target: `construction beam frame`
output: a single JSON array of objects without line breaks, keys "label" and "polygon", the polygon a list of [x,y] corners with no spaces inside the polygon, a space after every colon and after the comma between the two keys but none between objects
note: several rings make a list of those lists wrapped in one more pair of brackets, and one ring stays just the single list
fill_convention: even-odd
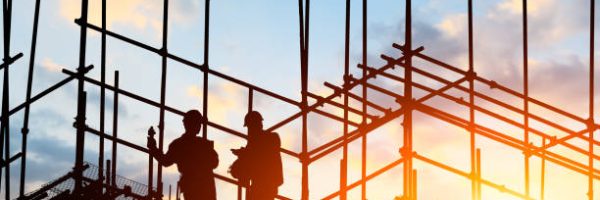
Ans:
[{"label": "construction beam frame", "polygon": [[[481,192],[483,185],[522,199],[534,199],[531,188],[530,156],[542,158],[539,200],[545,198],[545,163],[550,162],[576,173],[587,176],[588,194],[589,200],[594,198],[594,180],[600,179],[600,170],[594,164],[600,157],[594,153],[594,148],[600,146],[600,142],[593,135],[600,127],[594,120],[594,68],[595,0],[590,0],[589,115],[586,119],[529,96],[527,0],[522,1],[524,91],[519,92],[478,75],[474,65],[473,0],[467,0],[468,20],[468,71],[448,64],[422,53],[425,47],[414,48],[412,25],[412,0],[405,0],[405,20],[404,45],[392,44],[401,52],[399,56],[380,56],[387,63],[377,69],[368,65],[368,5],[366,0],[362,1],[361,24],[362,38],[362,61],[357,66],[361,73],[356,79],[350,72],[350,0],[345,0],[344,64],[343,85],[339,86],[326,82],[323,86],[332,89],[331,95],[321,96],[309,91],[310,0],[298,0],[298,8],[300,75],[301,84],[299,101],[284,96],[212,69],[209,64],[210,18],[210,0],[205,0],[204,42],[203,59],[201,65],[168,52],[169,0],[164,0],[162,18],[162,43],[160,47],[154,47],[107,29],[106,24],[107,13],[106,0],[102,0],[102,25],[98,26],[88,22],[88,0],[81,0],[81,16],[74,21],[80,27],[79,50],[79,60],[76,71],[64,69],[65,78],[36,95],[32,94],[40,9],[40,0],[35,0],[31,45],[29,58],[25,101],[10,109],[9,104],[11,93],[9,82],[10,66],[24,56],[23,52],[11,56],[12,0],[4,0],[3,5],[3,61],[0,67],[3,72],[3,80],[0,137],[0,184],[4,184],[5,199],[11,199],[11,163],[20,159],[18,199],[32,199],[50,189],[50,185],[31,195],[26,194],[27,143],[29,131],[29,116],[32,104],[72,81],[77,80],[77,115],[75,119],[76,139],[75,161],[73,171],[59,180],[71,178],[75,179],[74,195],[82,195],[90,189],[85,187],[92,183],[99,183],[101,192],[110,192],[113,196],[125,190],[115,183],[117,171],[117,144],[147,154],[149,149],[117,137],[119,95],[158,108],[159,149],[164,151],[164,120],[166,112],[183,116],[183,111],[170,107],[166,101],[167,70],[173,67],[166,64],[171,60],[200,71],[203,88],[203,99],[202,112],[206,118],[204,125],[243,139],[248,137],[244,134],[210,120],[208,94],[210,81],[216,79],[228,81],[249,89],[248,112],[253,108],[253,94],[259,93],[298,108],[297,112],[269,127],[266,131],[273,131],[299,118],[302,122],[301,131],[302,144],[300,153],[281,147],[281,152],[298,160],[302,166],[300,199],[310,199],[309,168],[312,163],[341,150],[339,190],[327,195],[322,199],[347,199],[347,191],[359,187],[361,199],[368,198],[367,182],[398,166],[403,168],[402,200],[417,200],[418,169],[414,167],[414,161],[430,165],[467,179],[471,182],[472,199],[482,199]],[[118,71],[116,71],[114,85],[106,84],[106,44],[107,36],[156,54],[161,57],[161,78],[160,98],[158,102],[120,88]],[[414,110],[462,128],[469,132],[470,142],[470,170],[458,169],[414,151],[413,140]],[[481,147],[476,144],[476,137],[484,137],[523,152],[525,186],[522,190],[508,187],[484,178],[481,169]],[[403,145],[400,149],[398,159],[367,175],[367,136],[377,128],[399,117],[403,118]],[[308,116],[311,112],[343,124],[340,136],[309,150],[309,129]],[[85,75],[94,68],[86,63],[87,33],[90,29],[101,34],[100,81]],[[85,137],[88,133],[99,137],[98,180],[91,180],[81,174],[86,168],[84,151]],[[149,157],[148,195],[137,199],[160,199],[163,195],[163,166]],[[86,125],[87,103],[86,87],[99,87],[101,92],[99,130]],[[361,177],[357,180],[348,181],[348,144],[361,139]],[[12,155],[10,151],[10,117],[21,111],[25,114],[21,132],[22,150]],[[523,138],[517,138],[479,123],[475,113],[488,116],[523,130]],[[586,126],[584,130],[574,130],[530,111],[532,104]],[[469,119],[465,119],[428,103],[431,98],[441,98],[455,103],[469,110]],[[523,101],[523,108],[514,106],[478,91],[475,84],[482,84]],[[114,93],[112,136],[105,130],[105,103],[107,91]],[[460,74],[461,78],[451,80],[415,65],[415,58],[424,61],[450,73]],[[375,91],[395,100],[401,108],[393,109],[381,105],[369,98],[368,91]],[[524,117],[522,122],[510,119],[485,108],[482,103],[492,104]],[[377,77],[383,77],[403,86],[403,91],[394,91],[370,82]],[[530,126],[530,119],[551,127],[567,135],[560,138]],[[555,151],[556,147],[562,147],[588,158],[585,163]],[[218,179],[238,186],[238,199],[242,200],[242,189],[245,185],[225,175],[215,174]],[[413,79],[414,73],[443,85],[437,89]],[[111,162],[105,164],[105,140],[112,142]],[[468,95],[468,101],[448,93],[453,88]],[[319,108],[325,105],[343,110],[343,116]],[[395,67],[399,67],[405,72],[403,77],[394,74]],[[350,106],[349,100],[360,101],[360,109]],[[349,120],[349,114],[360,115],[361,121]],[[573,145],[574,140],[587,142],[587,147]],[[541,144],[532,144],[530,137],[537,137],[542,140]],[[424,91],[425,95],[416,98],[415,90]],[[203,128],[202,137],[208,138],[207,128]],[[293,199],[279,194],[278,199]]]}]

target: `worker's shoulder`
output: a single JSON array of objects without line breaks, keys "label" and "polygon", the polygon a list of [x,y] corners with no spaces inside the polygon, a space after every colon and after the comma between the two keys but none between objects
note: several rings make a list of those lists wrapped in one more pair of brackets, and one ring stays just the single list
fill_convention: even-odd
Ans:
[{"label": "worker's shoulder", "polygon": [[182,136],[173,140],[170,145],[170,148],[179,148],[184,146],[188,146],[207,147],[211,147],[211,149],[214,145],[214,142],[205,138],[197,137],[186,137]]},{"label": "worker's shoulder", "polygon": [[269,132],[265,131],[263,135],[263,136],[268,137],[279,137],[279,134],[276,132]]},{"label": "worker's shoulder", "polygon": [[214,144],[214,141],[210,140],[206,138],[200,137],[195,137],[194,140],[196,143],[199,143],[203,145],[210,145]]},{"label": "worker's shoulder", "polygon": [[171,149],[180,147],[185,142],[184,138],[180,137],[179,137],[175,139],[169,144],[169,148]]},{"label": "worker's shoulder", "polygon": [[175,139],[170,143],[170,147],[175,147],[188,145],[195,142],[196,141],[194,141],[196,137],[188,137],[183,135]]},{"label": "worker's shoulder", "polygon": [[171,145],[175,145],[181,143],[185,141],[185,138],[182,136],[175,138],[171,143]]},{"label": "worker's shoulder", "polygon": [[279,137],[279,134],[276,132],[271,132],[269,133],[276,137]]},{"label": "worker's shoulder", "polygon": [[276,132],[267,132],[263,135],[268,139],[274,141],[278,141],[276,142],[280,141],[280,138],[278,133]]}]

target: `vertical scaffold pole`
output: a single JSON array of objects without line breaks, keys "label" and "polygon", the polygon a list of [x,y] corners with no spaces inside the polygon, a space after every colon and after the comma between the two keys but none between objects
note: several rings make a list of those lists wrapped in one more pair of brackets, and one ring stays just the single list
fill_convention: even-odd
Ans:
[{"label": "vertical scaffold pole", "polygon": [[481,200],[482,199],[481,196],[482,193],[480,192],[482,191],[481,188],[482,183],[481,180],[481,150],[478,148],[476,151],[476,159],[477,179],[477,199]]},{"label": "vertical scaffold pole", "polygon": [[472,198],[473,200],[477,199],[478,187],[477,180],[478,172],[476,164],[476,154],[475,133],[475,129],[474,96],[474,79],[475,75],[473,63],[473,29],[472,4],[472,0],[468,0],[468,51],[469,55],[468,59],[469,67],[467,75],[466,75],[469,82],[469,121],[470,143],[470,148],[471,160],[470,158],[471,166],[471,182]]},{"label": "vertical scaffold pole", "polygon": [[208,113],[208,82],[209,60],[209,47],[210,19],[209,21],[210,13],[210,0],[205,0],[205,17],[204,50],[204,54],[203,58],[204,62],[203,64],[204,68],[203,79],[203,112],[204,116],[203,127],[202,137],[207,139],[207,135]]},{"label": "vertical scaffold pole", "polygon": [[[0,129],[0,155],[4,152],[4,161],[7,162],[6,166],[4,167],[5,179],[5,198],[10,200],[10,139],[9,141],[10,136],[9,103],[9,68],[8,66],[4,68],[3,87],[2,110],[3,117]],[[10,58],[9,53],[10,55],[11,18],[12,12],[12,0],[5,1],[3,3],[3,17],[4,45],[4,62],[8,62]],[[1,170],[0,172],[0,178],[1,176]]]},{"label": "vertical scaffold pole", "polygon": [[[78,96],[78,106],[77,104],[78,109],[77,114],[75,125],[77,130],[76,137],[76,151],[74,171],[75,172],[74,177],[75,181],[75,185],[73,193],[77,195],[81,192],[82,188],[83,178],[83,172],[84,168],[83,165],[84,153],[85,131],[85,126],[86,102],[87,96],[86,92],[80,89]],[[79,73],[83,74],[82,72]]]},{"label": "vertical scaffold pole", "polygon": [[[168,20],[169,0],[164,0],[163,11],[162,41],[162,45],[161,54],[162,58],[161,62],[161,81],[160,104],[161,104],[159,118],[159,123],[158,127],[159,131],[159,145],[158,147],[160,152],[163,152],[165,123],[164,124],[165,110],[165,98],[166,88],[167,66],[167,60],[168,48],[167,44],[168,34]],[[157,175],[157,191],[158,195],[162,196],[163,192],[162,171],[162,165],[160,161],[156,161],[158,162]]]},{"label": "vertical scaffold pole", "polygon": [[411,177],[412,179],[412,184],[411,182],[412,188],[411,194],[413,195],[412,198],[414,200],[418,199],[417,198],[417,170],[415,169],[413,169]]},{"label": "vertical scaffold pole", "polygon": [[[79,54],[78,77],[78,108],[76,120],[76,126],[77,130],[76,139],[76,148],[75,165],[74,169],[75,173],[75,182],[74,193],[77,194],[81,191],[82,186],[83,170],[84,151],[85,139],[85,133],[86,101],[87,98],[84,89],[84,77],[86,54],[87,28],[83,25],[80,25],[80,49]],[[82,0],[81,13],[81,17],[80,19],[82,24],[86,24],[88,19],[88,0]]]},{"label": "vertical scaffold pole", "polygon": [[528,65],[528,39],[527,0],[523,0],[522,6],[523,6],[523,40],[523,82],[524,104],[523,106],[524,110],[524,142],[526,146],[526,151],[524,154],[525,192],[525,194],[528,198],[530,195],[530,161],[530,155],[529,151],[530,146],[529,137],[529,100]]},{"label": "vertical scaffold pole", "polygon": [[[39,20],[40,0],[36,0],[35,5],[34,12],[34,16],[32,36],[31,50],[29,64],[26,97],[25,101],[28,102],[31,100],[32,86],[33,79],[35,58],[36,52],[38,25]],[[22,145],[21,150],[22,154],[21,161],[20,179],[19,192],[19,197],[23,197],[25,189],[26,168],[27,148],[27,136],[29,132],[29,124],[30,104],[26,104],[25,108],[23,120],[22,137]]]},{"label": "vertical scaffold pole", "polygon": [[[308,106],[307,97],[308,61],[308,34],[309,14],[310,0],[307,0],[306,5],[306,18],[305,17],[303,8],[304,4],[302,0],[299,0],[300,41],[301,81],[301,94],[302,100],[301,99],[302,120],[302,148],[301,152],[300,161],[302,166],[301,175],[302,173],[301,194],[301,199],[306,200],[309,198],[308,177],[308,157],[307,153],[308,149],[307,126],[307,113],[305,112]],[[306,19],[306,23],[304,23]]]},{"label": "vertical scaffold pole", "polygon": [[[113,108],[113,123],[112,132],[113,136],[112,145],[112,161],[111,172],[112,170],[111,179],[111,183],[113,187],[116,187],[117,161],[117,144],[116,140],[118,137],[118,107],[119,103],[118,98],[119,78],[119,71],[115,71],[114,74],[114,85]],[[149,192],[153,188],[149,184],[148,190]],[[151,176],[149,179],[152,180]],[[153,173],[149,173],[150,175]]]},{"label": "vertical scaffold pole", "polygon": [[106,0],[102,0],[101,4],[102,4],[101,18],[102,22],[101,44],[101,75],[100,96],[100,126],[99,128],[101,133],[99,137],[99,148],[98,169],[99,167],[98,174],[98,179],[101,180],[104,178],[104,158],[105,140],[104,136],[105,130],[105,88],[106,54]]},{"label": "vertical scaffold pole", "polygon": [[[544,200],[545,195],[545,164],[546,158],[545,160],[546,155],[545,152],[547,151],[542,151],[541,164],[541,175],[540,194],[540,200]],[[546,147],[546,138],[542,138],[542,146]]]},{"label": "vertical scaffold pole", "polygon": [[[340,164],[340,200],[347,200],[347,193],[346,189],[347,185],[347,177],[348,155],[348,142],[347,138],[348,134],[348,122],[349,118],[348,107],[349,100],[348,99],[348,94],[344,92],[343,96],[344,106],[344,113],[343,136],[344,139],[343,144],[343,157]],[[350,0],[346,0],[345,27],[345,41],[344,64],[344,73],[343,77],[344,85],[344,89],[349,83],[349,51],[350,39],[349,41],[350,33]]]},{"label": "vertical scaffold pole", "polygon": [[[366,67],[368,66],[367,59],[368,48],[367,43],[367,18],[368,14],[367,7],[367,0],[363,0],[362,11],[362,61],[364,66],[366,66],[362,68],[362,76],[365,77],[367,76],[367,72]],[[366,183],[367,153],[367,134],[362,134],[361,147],[361,178],[362,182],[361,187],[361,199],[365,200],[367,191],[366,192],[366,187],[367,181]],[[364,100],[362,103],[362,117],[361,126],[363,127],[367,125],[367,121],[366,117],[367,111],[367,85],[365,80],[365,84],[362,84],[362,99]]]},{"label": "vertical scaffold pole", "polygon": [[412,0],[406,0],[405,35],[405,49],[404,53],[406,56],[404,72],[405,79],[404,94],[405,98],[404,109],[404,119],[402,123],[404,132],[403,139],[403,159],[405,159],[405,164],[403,174],[403,192],[406,199],[413,199],[413,189],[411,185],[414,182],[412,178],[413,171],[412,164],[412,105],[412,54],[410,53],[412,50]]},{"label": "vertical scaffold pole", "polygon": [[588,196],[590,200],[594,198],[594,161],[594,133],[595,129],[594,114],[594,46],[595,38],[594,34],[595,30],[595,0],[591,0],[590,3],[590,50],[589,60],[590,58],[589,83],[589,114],[588,125],[589,133],[588,142],[589,148],[588,163],[589,167],[588,169],[589,173],[588,178]]}]

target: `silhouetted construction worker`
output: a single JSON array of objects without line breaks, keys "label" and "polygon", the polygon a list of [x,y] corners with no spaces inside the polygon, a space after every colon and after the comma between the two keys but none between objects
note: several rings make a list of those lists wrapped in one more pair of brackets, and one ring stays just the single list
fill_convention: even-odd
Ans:
[{"label": "silhouetted construction worker", "polygon": [[245,116],[244,123],[248,130],[248,142],[246,148],[249,158],[249,163],[248,168],[250,185],[247,196],[247,200],[270,200],[274,199],[278,192],[278,187],[283,184],[283,179],[282,164],[280,152],[280,139],[277,133],[268,132],[264,132],[262,123],[263,119],[259,112],[255,111],[251,111]]},{"label": "silhouetted construction worker", "polygon": [[[156,142],[153,137],[148,136],[148,146],[152,156],[158,160],[162,165],[168,167],[175,163],[181,175],[180,180],[180,184],[181,190],[186,200],[216,200],[216,191],[213,171],[218,165],[218,156],[215,150],[213,141],[198,137],[197,136],[201,129],[204,119],[198,110],[191,110],[184,114],[183,122],[185,130],[182,136],[172,141],[166,154],[157,149]],[[148,134],[153,135],[154,131],[151,126]]]}]

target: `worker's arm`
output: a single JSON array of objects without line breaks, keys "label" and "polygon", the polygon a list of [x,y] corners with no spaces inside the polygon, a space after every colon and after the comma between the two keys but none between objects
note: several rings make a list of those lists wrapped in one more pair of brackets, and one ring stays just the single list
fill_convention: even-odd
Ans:
[{"label": "worker's arm", "polygon": [[218,154],[215,150],[214,147],[214,142],[212,141],[203,139],[207,148],[208,154],[208,165],[213,169],[217,168],[217,167],[219,163]]},{"label": "worker's arm", "polygon": [[156,140],[152,137],[149,135],[153,135],[155,134],[150,134],[150,132],[154,132],[153,128],[149,129],[149,134],[147,144],[148,149],[151,156],[157,160],[164,166],[166,167],[170,166],[174,164],[173,157],[173,153],[170,147],[168,152],[167,150],[167,154],[163,154],[161,150],[157,148],[156,144]]},{"label": "worker's arm", "polygon": [[278,186],[282,185],[284,181],[283,178],[283,174],[281,158],[280,152],[281,146],[281,141],[279,135],[276,133],[272,133],[271,141],[272,143],[270,151],[274,152],[275,157],[272,158],[272,168],[273,172],[272,173],[273,183],[274,183]]},{"label": "worker's arm", "polygon": [[170,165],[174,164],[173,158],[172,151],[168,150],[166,154],[163,154],[163,152],[159,150],[156,146],[149,146],[149,150],[151,155],[160,163],[164,166],[167,167],[172,166]]},{"label": "worker's arm", "polygon": [[281,145],[281,141],[279,136],[278,133],[274,132],[272,133],[272,137],[273,147],[272,145],[274,151],[280,151]]},{"label": "worker's arm", "polygon": [[212,169],[218,168],[217,167],[219,163],[218,155],[216,151],[213,148],[211,154],[211,161],[212,167],[211,165]]},{"label": "worker's arm", "polygon": [[162,154],[162,152],[158,151],[161,153],[162,157],[159,159],[157,159],[163,166],[168,167],[174,164],[174,154],[171,148],[171,146],[169,146],[169,149],[166,154]]}]

